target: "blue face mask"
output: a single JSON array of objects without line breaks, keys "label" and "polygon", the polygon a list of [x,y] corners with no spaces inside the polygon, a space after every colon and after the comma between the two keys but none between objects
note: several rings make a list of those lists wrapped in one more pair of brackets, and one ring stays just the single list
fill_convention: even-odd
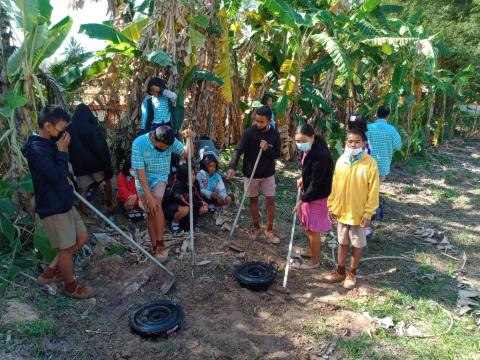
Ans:
[{"label": "blue face mask", "polygon": [[310,142],[302,143],[296,142],[296,147],[297,145],[298,150],[305,152],[307,152],[311,150],[312,144]]}]

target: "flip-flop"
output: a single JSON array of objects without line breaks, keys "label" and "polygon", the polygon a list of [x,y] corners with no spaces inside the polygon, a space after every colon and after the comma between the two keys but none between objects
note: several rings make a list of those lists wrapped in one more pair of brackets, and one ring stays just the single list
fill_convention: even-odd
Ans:
[{"label": "flip-flop", "polygon": [[259,238],[260,234],[260,229],[255,228],[251,228],[247,233],[250,240],[257,240]]},{"label": "flip-flop", "polygon": [[46,278],[42,276],[43,275],[38,276],[37,281],[39,284],[44,285],[63,281],[63,279],[59,271],[51,278]]},{"label": "flip-flop", "polygon": [[169,249],[159,250],[157,249],[153,255],[156,258],[160,261],[163,262],[165,262],[169,260],[168,253],[169,253]]}]

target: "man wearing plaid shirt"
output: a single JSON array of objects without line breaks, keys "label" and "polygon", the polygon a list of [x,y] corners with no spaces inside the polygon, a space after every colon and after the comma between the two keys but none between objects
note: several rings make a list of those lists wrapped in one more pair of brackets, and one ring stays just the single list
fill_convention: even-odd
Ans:
[{"label": "man wearing plaid shirt", "polygon": [[[172,152],[187,158],[187,149],[180,141],[176,139],[172,128],[168,126],[160,126],[154,130],[135,139],[132,145],[132,155],[131,159],[132,167],[135,171],[135,184],[140,197],[140,204],[147,213],[147,223],[149,235],[152,243],[152,254],[161,260],[167,260],[167,255],[164,246],[163,236],[164,228],[164,216],[162,208],[162,200],[164,195],[166,184],[170,171],[170,165]],[[192,131],[188,129],[182,133],[188,138],[192,136]]]},{"label": "man wearing plaid shirt", "polygon": [[390,109],[381,105],[377,111],[377,119],[375,122],[368,125],[368,130],[367,135],[370,147],[371,147],[371,155],[377,162],[381,181],[383,181],[388,174],[389,176],[392,157],[394,152],[401,149],[402,145],[401,138],[398,132],[394,126],[387,123],[388,116],[390,115]]}]

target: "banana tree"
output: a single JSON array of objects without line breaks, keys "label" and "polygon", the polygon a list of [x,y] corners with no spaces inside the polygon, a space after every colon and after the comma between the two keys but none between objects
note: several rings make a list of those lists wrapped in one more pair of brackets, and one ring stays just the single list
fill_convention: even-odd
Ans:
[{"label": "banana tree", "polygon": [[19,144],[17,138],[19,128],[21,136],[26,136],[36,125],[36,113],[39,105],[46,106],[45,88],[39,79],[40,67],[44,61],[55,53],[65,39],[72,25],[72,19],[68,16],[49,28],[52,9],[49,0],[38,0],[34,1],[20,0],[13,0],[17,8],[12,8],[17,22],[17,27],[23,32],[23,41],[8,60],[6,70],[11,91],[4,95],[4,106],[0,111],[1,116],[8,118],[8,137],[4,133],[0,143],[7,142],[12,153],[10,175],[23,174],[26,169],[24,160],[18,148]]}]

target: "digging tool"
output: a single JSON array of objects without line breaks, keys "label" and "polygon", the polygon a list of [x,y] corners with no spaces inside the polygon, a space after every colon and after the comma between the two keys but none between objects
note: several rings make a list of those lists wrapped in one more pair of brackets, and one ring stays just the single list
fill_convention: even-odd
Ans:
[{"label": "digging tool", "polygon": [[192,187],[193,187],[191,159],[191,137],[187,137],[187,156],[188,166],[189,172],[188,170],[189,193],[189,223],[190,227],[189,231],[192,262],[192,266],[196,265],[195,264],[195,254],[193,226],[194,226],[193,202],[193,191]]},{"label": "digging tool", "polygon": [[263,150],[260,148],[259,152],[256,159],[251,175],[247,184],[247,188],[246,188],[242,197],[241,203],[236,215],[232,228],[229,234],[228,241],[230,244],[231,238],[234,232],[239,219],[240,214],[242,210],[244,202],[251,185],[254,176]]},{"label": "digging tool", "polygon": [[[286,288],[289,269],[291,258],[292,249],[295,230],[296,224],[297,215],[297,211],[295,211],[293,215],[293,219],[291,233],[288,251],[287,260],[285,268],[285,272],[283,282],[283,288]],[[296,205],[299,201],[301,192],[301,188],[299,188],[297,192],[296,203]]]},{"label": "digging tool", "polygon": [[198,262],[196,261],[196,257],[194,239],[194,224],[193,201],[193,182],[191,169],[192,169],[191,159],[192,159],[191,149],[192,141],[190,137],[187,140],[187,157],[188,167],[190,170],[188,175],[189,187],[189,216],[190,232],[189,230],[190,243],[192,258],[192,266],[204,266],[210,263],[212,261],[206,260]]},{"label": "digging tool", "polygon": [[164,265],[141,246],[129,235],[122,230],[100,211],[96,208],[88,201],[77,192],[74,189],[74,195],[89,208],[93,211],[103,220],[108,224],[141,252],[149,259],[153,262],[162,270],[167,273],[169,277],[164,283],[160,289],[161,294],[166,294],[169,292],[175,281],[175,275]]}]

